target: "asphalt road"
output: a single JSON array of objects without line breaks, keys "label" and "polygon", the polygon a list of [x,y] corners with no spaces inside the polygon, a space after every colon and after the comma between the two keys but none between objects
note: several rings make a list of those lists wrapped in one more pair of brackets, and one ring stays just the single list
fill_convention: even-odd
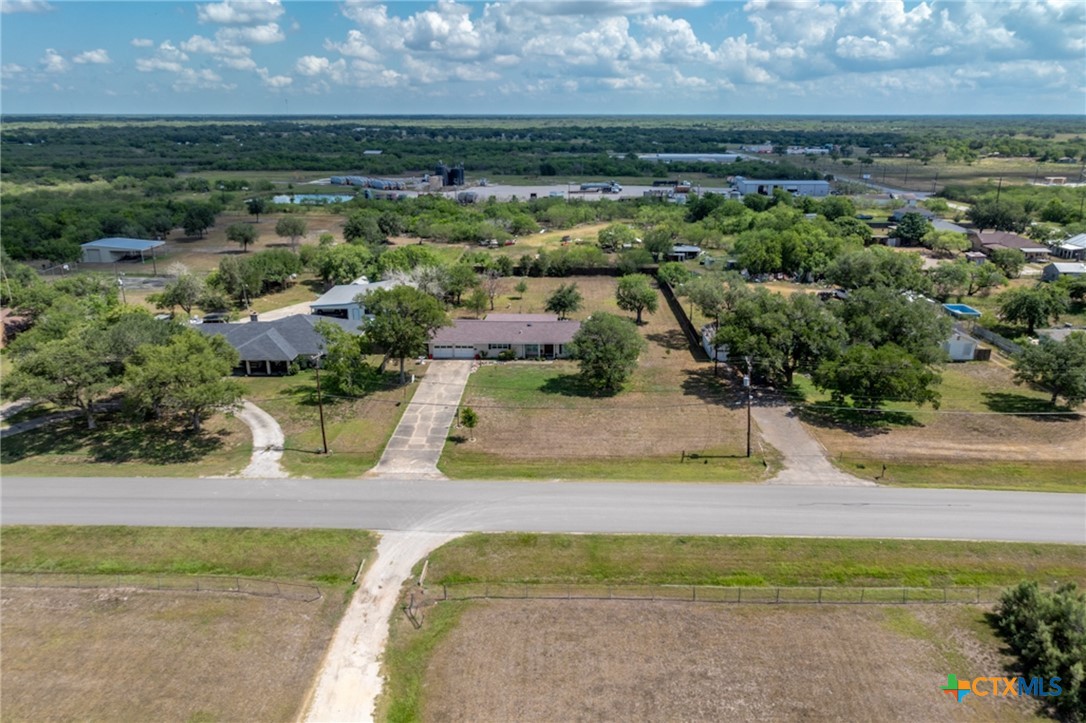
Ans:
[{"label": "asphalt road", "polygon": [[411,481],[391,479],[327,480],[4,478],[0,492],[0,521],[4,524],[95,524],[353,528],[442,532],[497,531],[583,532],[959,539],[1086,543],[1086,495],[930,489],[635,483]]}]

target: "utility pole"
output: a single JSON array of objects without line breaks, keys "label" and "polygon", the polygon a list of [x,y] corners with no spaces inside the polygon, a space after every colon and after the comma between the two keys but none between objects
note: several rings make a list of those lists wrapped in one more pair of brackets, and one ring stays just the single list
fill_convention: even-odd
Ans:
[{"label": "utility pole", "polygon": [[326,436],[321,386],[319,371],[321,367],[321,356],[318,354],[314,359],[318,402],[319,416],[322,440],[323,454],[328,454],[328,448]]},{"label": "utility pole", "polygon": [[127,304],[125,287],[124,280],[124,273],[121,271],[117,279],[117,283],[120,289],[122,296],[122,303]]},{"label": "utility pole", "polygon": [[751,458],[751,433],[752,423],[751,419],[752,391],[751,377],[752,373],[752,356],[746,356],[747,368],[747,375],[744,376],[743,383],[747,391],[747,424],[746,447],[746,457]]},{"label": "utility pole", "polygon": [[997,190],[997,196],[995,200],[995,202],[998,206],[1001,192],[1002,178],[1001,176],[998,181]]}]

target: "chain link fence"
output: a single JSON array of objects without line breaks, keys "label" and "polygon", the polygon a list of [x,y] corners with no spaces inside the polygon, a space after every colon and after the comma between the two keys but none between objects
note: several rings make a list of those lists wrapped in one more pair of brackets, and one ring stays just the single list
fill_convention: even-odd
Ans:
[{"label": "chain link fence", "polygon": [[0,577],[0,586],[17,588],[127,589],[190,592],[220,592],[272,597],[309,602],[321,599],[322,594],[319,588],[312,585],[230,576],[131,575],[86,574],[55,572],[4,572]]}]

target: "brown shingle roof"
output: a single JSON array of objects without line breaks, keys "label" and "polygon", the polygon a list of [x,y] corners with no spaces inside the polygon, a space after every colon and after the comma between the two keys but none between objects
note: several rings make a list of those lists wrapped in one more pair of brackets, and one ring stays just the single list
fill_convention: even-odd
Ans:
[{"label": "brown shingle roof", "polygon": [[455,320],[452,326],[437,329],[432,339],[432,343],[441,345],[498,344],[568,344],[580,327],[580,322],[571,320],[556,321],[509,321],[488,319],[486,320]]}]

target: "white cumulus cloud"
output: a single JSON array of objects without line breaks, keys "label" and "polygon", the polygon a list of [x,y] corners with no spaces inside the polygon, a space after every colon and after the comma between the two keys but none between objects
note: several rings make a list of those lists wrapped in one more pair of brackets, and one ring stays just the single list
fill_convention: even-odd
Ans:
[{"label": "white cumulus cloud", "polygon": [[135,47],[145,48],[154,46],[154,41],[150,39],[144,38],[133,38],[131,41],[131,45]]},{"label": "white cumulus cloud", "polygon": [[70,65],[66,59],[52,48],[47,48],[44,55],[40,61],[44,71],[51,73],[59,73],[64,72],[69,69]]},{"label": "white cumulus cloud", "polygon": [[283,14],[284,10],[279,0],[223,0],[223,2],[206,4],[197,6],[197,15],[200,22],[207,22],[221,24],[241,24],[264,23],[275,20]]},{"label": "white cumulus cloud", "polygon": [[106,49],[95,49],[83,52],[77,55],[73,58],[73,62],[80,64],[108,64],[112,62]]},{"label": "white cumulus cloud", "polygon": [[48,12],[54,9],[51,4],[42,0],[0,0],[0,13],[4,14],[25,13],[37,13]]}]

